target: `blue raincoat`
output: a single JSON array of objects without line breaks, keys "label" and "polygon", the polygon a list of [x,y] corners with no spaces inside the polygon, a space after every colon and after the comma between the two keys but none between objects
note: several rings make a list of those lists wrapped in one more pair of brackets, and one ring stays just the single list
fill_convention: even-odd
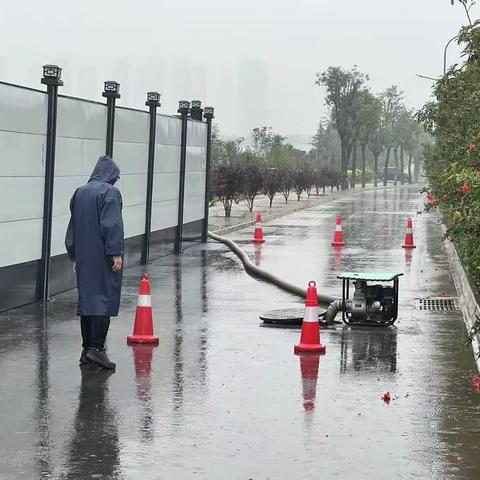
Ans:
[{"label": "blue raincoat", "polygon": [[65,243],[68,254],[71,260],[76,262],[78,297],[78,314],[88,316],[100,315],[105,316],[117,316],[119,311],[122,277],[122,272],[112,272],[113,263],[112,256],[123,256],[123,241],[122,198],[120,192],[114,185],[119,177],[120,172],[118,167],[110,157],[101,155],[87,184],[77,189],[72,198],[70,204],[71,216],[66,235]]}]

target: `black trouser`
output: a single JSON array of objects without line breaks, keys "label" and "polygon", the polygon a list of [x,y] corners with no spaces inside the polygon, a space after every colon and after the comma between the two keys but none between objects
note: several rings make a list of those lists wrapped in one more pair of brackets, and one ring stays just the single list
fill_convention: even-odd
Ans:
[{"label": "black trouser", "polygon": [[103,351],[110,323],[110,317],[106,316],[81,316],[81,320],[82,348],[95,348]]}]

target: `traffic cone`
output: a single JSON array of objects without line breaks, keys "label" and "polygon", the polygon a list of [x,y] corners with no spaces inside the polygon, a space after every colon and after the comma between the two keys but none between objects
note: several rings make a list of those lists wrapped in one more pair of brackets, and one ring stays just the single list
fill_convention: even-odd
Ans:
[{"label": "traffic cone", "polygon": [[333,240],[331,244],[333,246],[344,246],[345,244],[343,239],[342,220],[341,215],[338,215],[337,218],[336,222],[336,226]]},{"label": "traffic cone", "polygon": [[401,248],[408,248],[406,249],[417,248],[414,244],[413,235],[413,225],[412,218],[408,218],[407,221],[407,229],[405,237],[404,243]]},{"label": "traffic cone", "polygon": [[315,407],[314,401],[315,403],[319,365],[319,354],[299,354],[302,381],[303,403],[305,411],[313,411]]},{"label": "traffic cone", "polygon": [[256,222],[254,235],[253,242],[258,244],[261,243],[265,243],[265,241],[263,237],[262,220],[261,216],[261,212],[258,212],[256,218]]},{"label": "traffic cone", "polygon": [[310,281],[308,286],[306,298],[304,319],[303,319],[300,343],[294,347],[294,353],[315,353],[324,354],[326,351],[326,347],[320,343],[319,314],[319,308],[316,285],[315,281]]},{"label": "traffic cone", "polygon": [[127,343],[142,343],[159,344],[159,338],[153,335],[153,320],[151,302],[151,298],[150,281],[148,275],[144,274],[140,282],[138,300],[135,319],[134,330],[132,335],[127,337]]}]

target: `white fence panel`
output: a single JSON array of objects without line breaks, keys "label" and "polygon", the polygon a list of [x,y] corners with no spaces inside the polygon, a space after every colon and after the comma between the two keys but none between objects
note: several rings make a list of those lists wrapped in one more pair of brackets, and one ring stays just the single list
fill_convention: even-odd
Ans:
[{"label": "white fence panel", "polygon": [[44,156],[46,140],[46,123],[47,97],[44,93],[0,83],[0,237],[0,267],[7,266],[39,259],[41,254],[43,211],[43,198],[45,165]]}]

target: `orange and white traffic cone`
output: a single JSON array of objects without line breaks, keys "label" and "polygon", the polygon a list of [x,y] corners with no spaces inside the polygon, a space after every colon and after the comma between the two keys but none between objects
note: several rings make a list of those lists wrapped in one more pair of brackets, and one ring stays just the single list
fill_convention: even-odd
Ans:
[{"label": "orange and white traffic cone", "polygon": [[320,343],[319,312],[319,308],[316,285],[315,281],[310,281],[308,286],[306,298],[304,319],[303,319],[300,343],[294,347],[294,354],[305,353],[315,353],[324,354],[326,351],[326,347]]},{"label": "orange and white traffic cone", "polygon": [[303,405],[306,412],[313,411],[315,407],[315,403],[319,365],[319,354],[299,354],[302,383]]},{"label": "orange and white traffic cone", "polygon": [[331,244],[333,246],[344,246],[345,244],[343,238],[342,222],[342,218],[341,215],[338,215],[336,221],[336,226],[333,240]]},{"label": "orange and white traffic cone", "polygon": [[141,279],[140,284],[133,334],[127,337],[127,343],[142,343],[159,344],[159,337],[154,336],[153,327],[153,320],[151,302],[151,296],[150,281],[148,275],[144,274]]},{"label": "orange and white traffic cone", "polygon": [[412,218],[408,218],[407,221],[407,229],[405,237],[404,243],[401,248],[411,249],[412,248],[417,248],[414,244],[413,235],[413,225]]},{"label": "orange and white traffic cone", "polygon": [[253,242],[258,244],[262,243],[266,243],[263,237],[262,220],[261,216],[261,212],[258,212],[256,217],[256,221],[254,235]]}]

